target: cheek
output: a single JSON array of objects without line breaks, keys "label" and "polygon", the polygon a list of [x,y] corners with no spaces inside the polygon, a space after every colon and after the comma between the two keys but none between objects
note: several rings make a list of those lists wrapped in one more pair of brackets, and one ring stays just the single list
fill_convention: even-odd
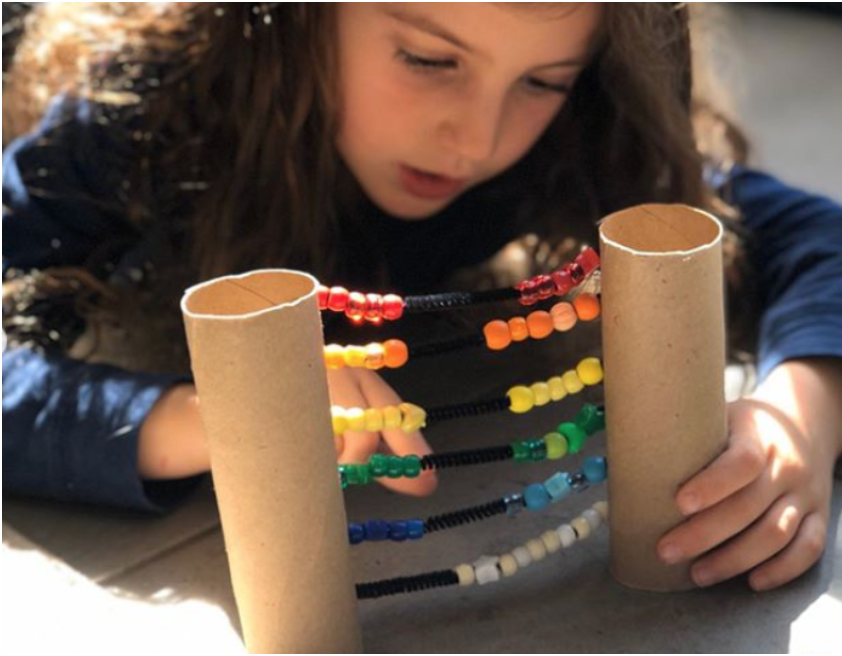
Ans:
[{"label": "cheek", "polygon": [[502,167],[507,167],[514,163],[525,155],[539,139],[559,112],[564,103],[555,103],[550,107],[534,107],[526,106],[514,109],[506,121],[505,132],[499,150],[499,157]]}]

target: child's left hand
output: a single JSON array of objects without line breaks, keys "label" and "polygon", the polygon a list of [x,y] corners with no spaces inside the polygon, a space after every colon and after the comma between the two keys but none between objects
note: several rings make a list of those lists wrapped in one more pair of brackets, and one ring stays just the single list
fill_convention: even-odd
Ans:
[{"label": "child's left hand", "polygon": [[816,562],[825,548],[836,449],[832,441],[805,434],[805,424],[779,408],[786,405],[755,399],[741,399],[729,405],[730,444],[725,452],[681,487],[676,498],[679,508],[689,519],[661,538],[657,552],[666,563],[675,563],[707,554],[695,563],[691,571],[694,581],[701,586],[707,586],[751,570],[748,583],[757,591],[779,586],[799,576]]}]

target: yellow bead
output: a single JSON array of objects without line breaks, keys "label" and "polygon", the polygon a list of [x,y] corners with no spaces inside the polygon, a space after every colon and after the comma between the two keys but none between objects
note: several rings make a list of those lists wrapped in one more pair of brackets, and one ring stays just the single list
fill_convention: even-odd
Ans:
[{"label": "yellow bead", "polygon": [[600,359],[593,357],[582,359],[577,366],[576,371],[582,382],[586,385],[596,385],[603,381],[603,371]]},{"label": "yellow bead", "polygon": [[324,347],[324,355],[325,363],[328,369],[340,369],[345,367],[345,349],[341,346],[337,344],[331,344]]},{"label": "yellow bead", "polygon": [[348,367],[363,367],[365,364],[366,354],[366,350],[364,346],[356,345],[348,345],[345,350],[345,362]]},{"label": "yellow bead", "polygon": [[547,550],[543,542],[539,539],[531,539],[525,545],[533,561],[536,562],[545,558],[547,554]]},{"label": "yellow bead", "polygon": [[529,411],[534,407],[535,403],[534,395],[531,389],[525,386],[514,386],[507,393],[510,403],[510,411],[517,413],[524,413]]},{"label": "yellow bead", "polygon": [[364,364],[367,369],[376,370],[385,366],[385,350],[382,344],[376,342],[368,344],[365,348],[365,357]]},{"label": "yellow bead", "polygon": [[382,408],[384,424],[384,429],[397,429],[401,427],[402,419],[402,414],[399,408],[395,406],[387,406]]},{"label": "yellow bead", "polygon": [[498,566],[504,577],[509,577],[514,575],[518,570],[518,564],[514,557],[510,554],[505,554],[499,557]]},{"label": "yellow bead", "polygon": [[547,381],[550,393],[550,397],[552,401],[560,401],[567,395],[567,391],[564,386],[562,378],[559,376],[551,378]]},{"label": "yellow bead", "polygon": [[568,443],[566,438],[558,432],[547,433],[543,438],[547,448],[547,459],[552,460],[556,460],[566,456],[568,449]]},{"label": "yellow bead", "polygon": [[607,501],[598,501],[592,506],[601,516],[604,521],[608,521],[609,517],[609,507]]},{"label": "yellow bead", "polygon": [[361,431],[365,430],[365,413],[363,408],[347,408],[345,412],[345,417],[348,423],[348,430],[355,431]]},{"label": "yellow bead", "polygon": [[548,384],[544,382],[537,382],[530,386],[530,388],[534,396],[535,402],[534,400],[535,406],[543,406],[550,402],[551,397]]},{"label": "yellow bead", "polygon": [[562,544],[561,539],[557,531],[551,530],[552,531],[547,531],[541,535],[541,539],[548,553],[554,553],[562,549]]},{"label": "yellow bead", "polygon": [[585,517],[579,516],[570,522],[577,534],[579,540],[587,539],[592,531],[591,526]]},{"label": "yellow bead", "polygon": [[475,572],[473,567],[468,564],[460,564],[453,569],[457,575],[460,586],[467,586],[472,585],[475,581]]},{"label": "yellow bead", "polygon": [[401,429],[405,432],[412,432],[426,426],[426,412],[418,406],[410,403],[400,403],[399,408],[403,415],[401,425]]},{"label": "yellow bead", "polygon": [[584,388],[584,384],[580,379],[575,370],[569,370],[563,374],[562,379],[565,388],[569,394],[575,394],[579,392]]},{"label": "yellow bead", "polygon": [[383,414],[381,410],[376,408],[370,408],[365,410],[365,431],[378,432],[382,430],[384,425]]},{"label": "yellow bead", "polygon": [[331,409],[333,430],[334,434],[341,434],[348,430],[348,421],[346,417],[344,408],[337,406],[332,406]]}]

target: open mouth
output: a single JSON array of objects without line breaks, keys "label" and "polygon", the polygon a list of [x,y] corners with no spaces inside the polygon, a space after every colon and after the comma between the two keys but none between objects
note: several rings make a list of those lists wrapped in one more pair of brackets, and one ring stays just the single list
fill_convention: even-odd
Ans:
[{"label": "open mouth", "polygon": [[466,179],[452,178],[425,171],[401,164],[399,170],[401,182],[406,191],[415,196],[426,199],[440,199],[455,195],[465,186]]}]

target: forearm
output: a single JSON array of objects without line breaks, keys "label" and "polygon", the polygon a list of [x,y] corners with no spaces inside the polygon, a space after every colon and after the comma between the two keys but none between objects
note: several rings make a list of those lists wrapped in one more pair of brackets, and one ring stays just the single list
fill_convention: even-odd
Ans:
[{"label": "forearm", "polygon": [[198,406],[198,400],[194,386],[185,384],[174,387],[161,397],[144,422],[139,435],[138,456],[138,470],[142,478],[151,479],[183,478],[209,470],[209,455]]},{"label": "forearm", "polygon": [[773,370],[750,397],[769,404],[787,414],[801,432],[831,459],[830,466],[842,453],[842,358],[807,358],[784,362]]}]

